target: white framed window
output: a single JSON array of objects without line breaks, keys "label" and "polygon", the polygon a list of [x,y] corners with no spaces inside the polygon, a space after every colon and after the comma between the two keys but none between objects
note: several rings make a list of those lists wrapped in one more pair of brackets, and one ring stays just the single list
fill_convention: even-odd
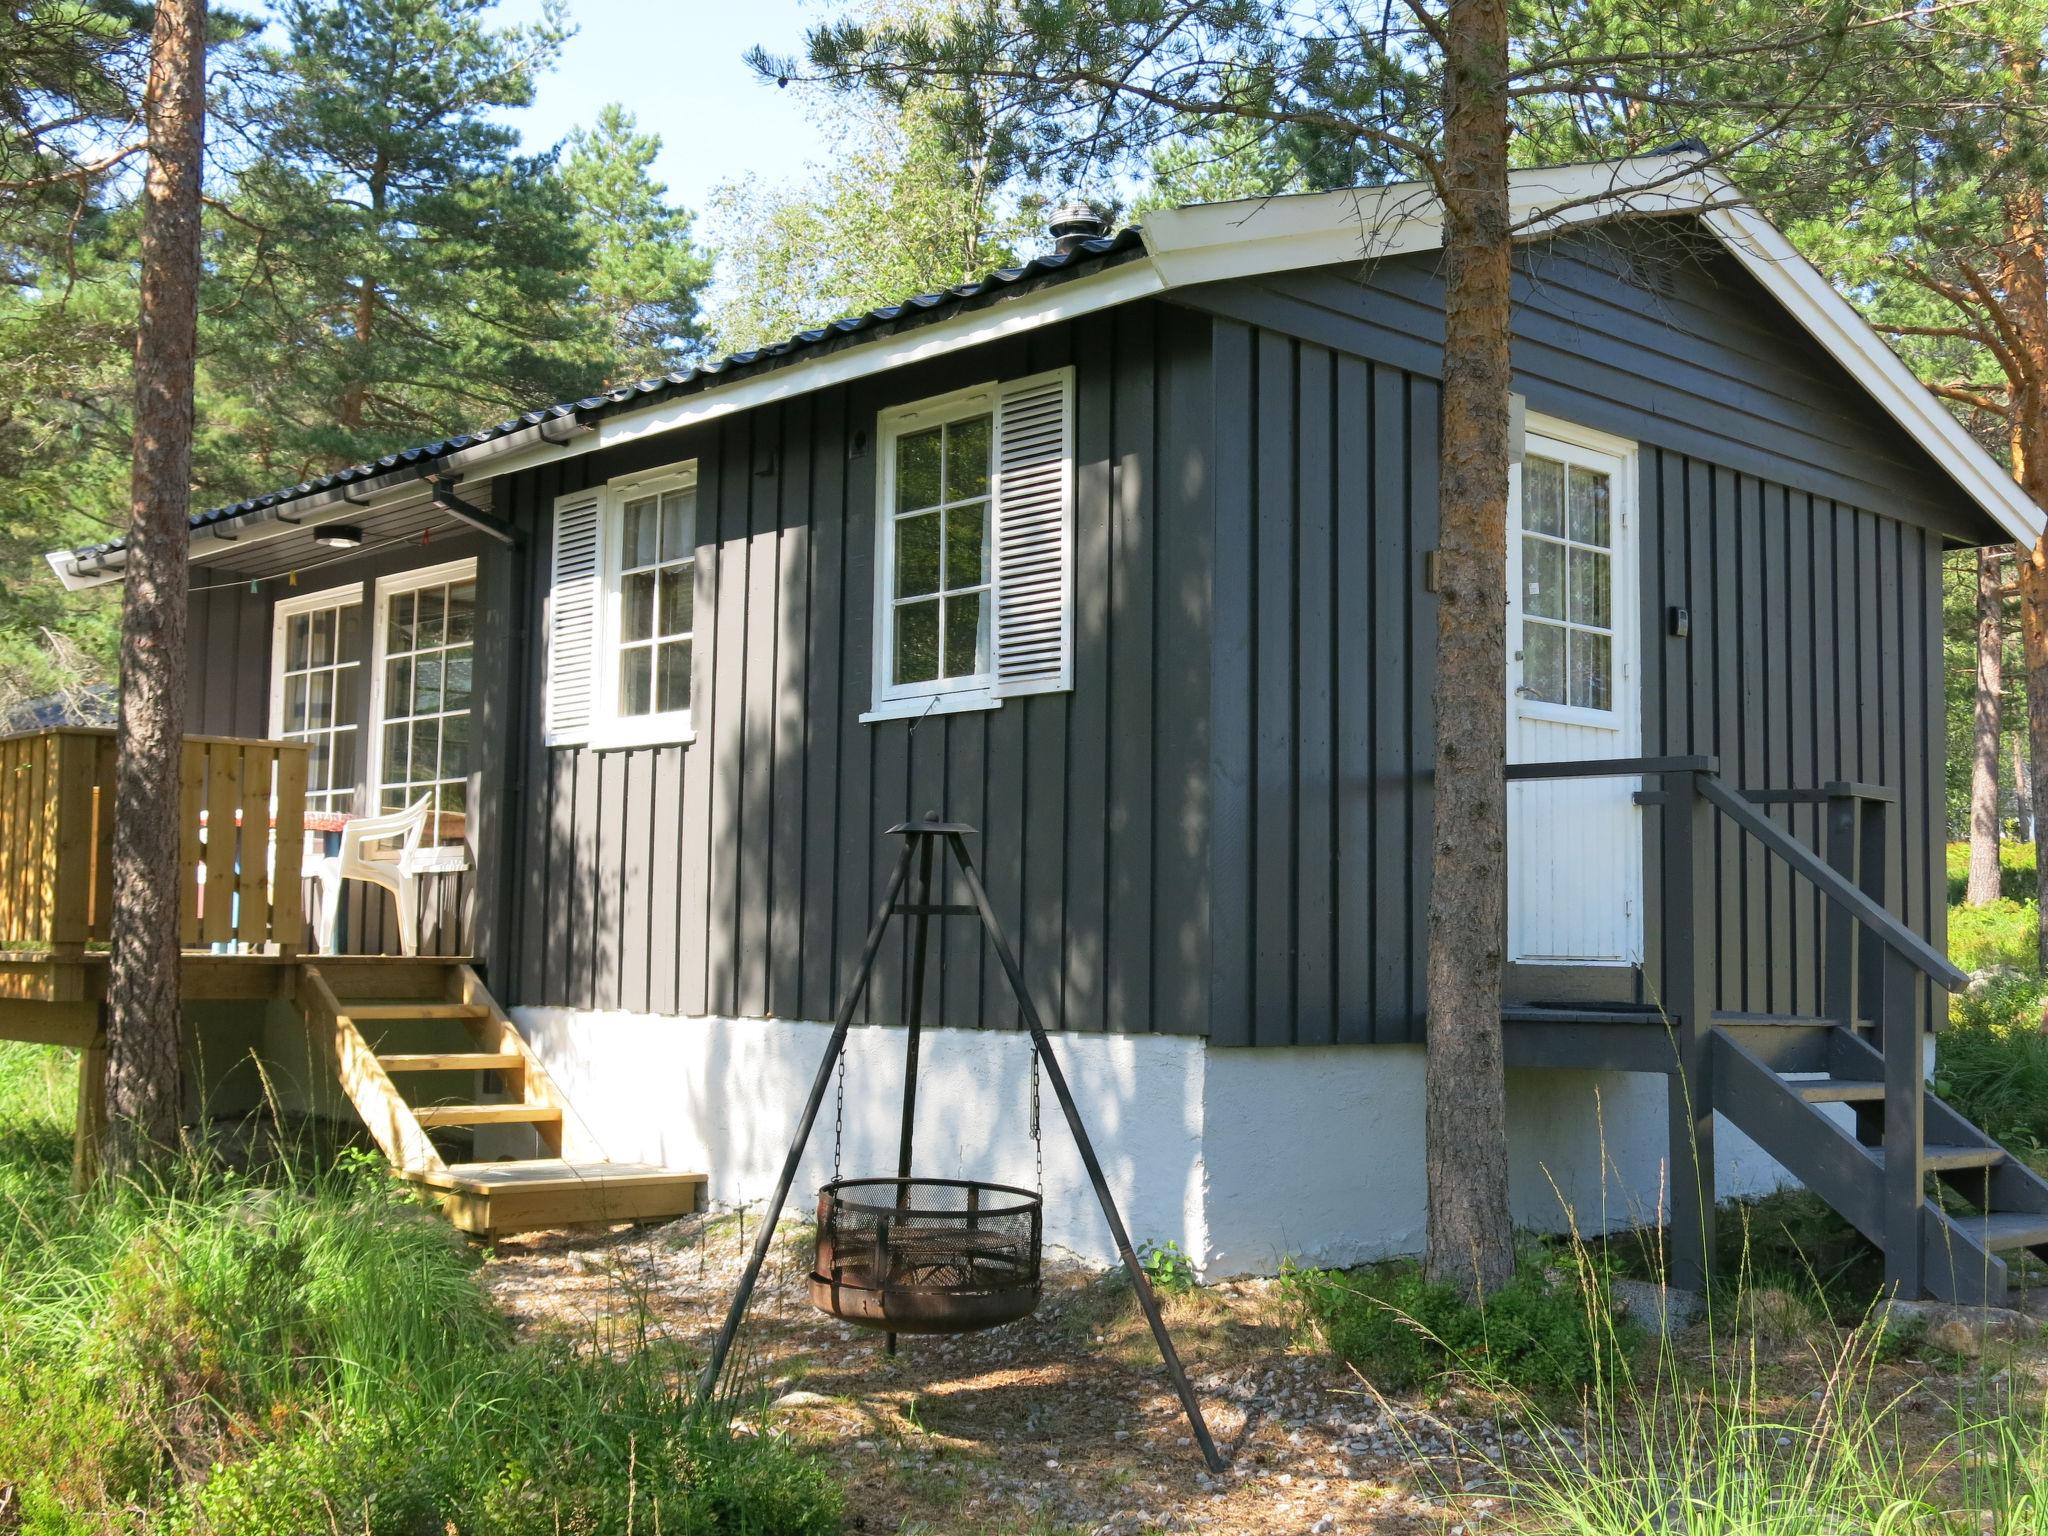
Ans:
[{"label": "white framed window", "polygon": [[281,599],[274,605],[271,647],[270,734],[273,739],[303,742],[308,750],[307,809],[345,813],[354,809],[364,693],[362,674],[365,655],[362,582]]},{"label": "white framed window", "polygon": [[993,680],[992,648],[994,529],[990,513],[993,478],[995,389],[992,385],[884,416],[881,434],[876,701],[919,700],[942,694],[988,694]]},{"label": "white framed window", "polygon": [[551,745],[582,744],[602,749],[689,742],[696,648],[697,472],[694,462],[612,480],[604,486],[557,499],[553,580],[549,599],[548,740]]},{"label": "white framed window", "polygon": [[1510,550],[1511,648],[1515,700],[1521,715],[1613,729],[1620,725],[1627,677],[1631,580],[1623,562],[1630,496],[1621,461],[1603,446],[1585,444],[1564,435],[1539,436],[1533,429],[1514,483],[1515,519]]},{"label": "white framed window", "polygon": [[444,847],[463,844],[466,829],[476,617],[476,563],[472,558],[384,577],[377,581],[373,654],[373,738],[370,758],[372,801],[377,813],[402,810],[424,796],[430,798],[434,814],[423,842]]},{"label": "white framed window", "polygon": [[1007,696],[1071,688],[1074,437],[1072,368],[993,383],[882,412],[878,425],[873,708],[861,718],[870,721],[997,706]]}]

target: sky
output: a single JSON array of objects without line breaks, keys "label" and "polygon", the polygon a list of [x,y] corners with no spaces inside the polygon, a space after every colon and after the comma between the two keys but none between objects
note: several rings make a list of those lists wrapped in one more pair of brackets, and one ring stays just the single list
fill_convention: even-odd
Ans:
[{"label": "sky", "polygon": [[[805,28],[831,13],[812,0],[568,0],[570,22],[577,27],[553,73],[540,79],[534,106],[514,116],[528,150],[542,149],[592,121],[605,104],[617,100],[636,114],[641,130],[659,133],[664,147],[657,169],[676,201],[701,214],[713,186],[751,172],[772,181],[795,176],[811,160],[822,158],[822,146],[797,97],[758,82],[740,60],[757,43],[778,54],[798,51]],[[506,24],[538,19],[542,0],[502,0],[495,15]]]}]

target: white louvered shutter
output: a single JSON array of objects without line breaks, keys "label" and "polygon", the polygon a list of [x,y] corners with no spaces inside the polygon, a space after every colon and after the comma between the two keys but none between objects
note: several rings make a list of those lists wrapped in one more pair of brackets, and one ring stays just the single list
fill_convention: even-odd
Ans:
[{"label": "white louvered shutter", "polygon": [[553,571],[548,610],[548,652],[546,740],[550,746],[588,742],[597,705],[597,653],[603,598],[601,555],[601,495],[593,492],[561,497],[556,504]]},{"label": "white louvered shutter", "polygon": [[994,696],[1001,697],[1069,689],[1072,685],[1073,592],[1074,373],[1068,368],[1005,384],[998,392],[994,457]]}]

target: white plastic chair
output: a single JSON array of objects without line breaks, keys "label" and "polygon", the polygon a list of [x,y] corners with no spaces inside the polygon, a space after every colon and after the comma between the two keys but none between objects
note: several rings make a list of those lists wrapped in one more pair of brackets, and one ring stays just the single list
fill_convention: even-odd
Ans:
[{"label": "white plastic chair", "polygon": [[[308,872],[319,884],[322,902],[321,951],[330,954],[337,952],[343,881],[357,879],[391,891],[397,907],[401,952],[413,956],[417,947],[418,881],[409,857],[418,847],[429,818],[432,797],[426,795],[404,811],[348,821],[341,832],[338,853],[311,861]],[[398,859],[371,860],[365,857],[365,846],[403,839]]]}]

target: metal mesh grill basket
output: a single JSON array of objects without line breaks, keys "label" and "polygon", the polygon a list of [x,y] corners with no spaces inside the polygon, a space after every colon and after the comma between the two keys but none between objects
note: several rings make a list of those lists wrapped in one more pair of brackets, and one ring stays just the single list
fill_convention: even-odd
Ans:
[{"label": "metal mesh grill basket", "polygon": [[964,1332],[1008,1323],[1031,1313],[1039,1300],[1042,1203],[1039,1195],[1022,1188],[965,1180],[890,1177],[838,1180],[819,1190],[816,1261],[810,1284],[813,1304],[846,1321],[905,1334]]}]

